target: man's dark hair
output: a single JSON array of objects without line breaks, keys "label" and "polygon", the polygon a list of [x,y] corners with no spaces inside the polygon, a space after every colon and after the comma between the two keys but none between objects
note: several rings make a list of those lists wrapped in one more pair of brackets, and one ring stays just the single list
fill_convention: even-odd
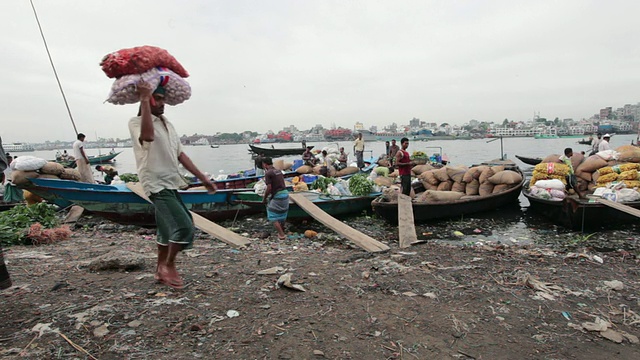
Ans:
[{"label": "man's dark hair", "polygon": [[77,135],[77,139],[80,140],[83,138],[85,138],[85,135],[82,133],[78,133]]},{"label": "man's dark hair", "polygon": [[271,157],[264,157],[262,160],[262,162],[268,165],[273,165],[273,162]]},{"label": "man's dark hair", "polygon": [[407,142],[410,140],[408,139],[409,138],[403,137],[400,142],[401,142],[401,144],[405,142],[406,141]]},{"label": "man's dark hair", "polygon": [[564,155],[566,156],[570,156],[568,155],[573,153],[573,152],[572,148],[565,148],[564,151]]}]

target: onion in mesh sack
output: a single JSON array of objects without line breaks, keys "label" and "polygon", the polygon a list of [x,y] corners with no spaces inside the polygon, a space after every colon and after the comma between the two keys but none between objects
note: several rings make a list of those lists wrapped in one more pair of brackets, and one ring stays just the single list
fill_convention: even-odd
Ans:
[{"label": "onion in mesh sack", "polygon": [[135,86],[142,80],[145,81],[155,88],[162,83],[165,89],[165,104],[170,105],[177,105],[189,99],[191,95],[191,88],[187,81],[169,69],[167,68],[158,67],[141,74],[129,75],[125,75],[114,81],[109,95],[106,101],[110,103],[120,105],[137,103],[140,99]]}]

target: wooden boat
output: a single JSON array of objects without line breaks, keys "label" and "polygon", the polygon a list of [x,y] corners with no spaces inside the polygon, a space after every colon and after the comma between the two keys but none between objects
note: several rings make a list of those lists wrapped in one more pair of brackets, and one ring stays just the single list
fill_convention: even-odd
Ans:
[{"label": "wooden boat", "polygon": [[219,148],[219,145],[215,144],[210,145],[211,148]]},{"label": "wooden boat", "polygon": [[[382,193],[375,193],[365,196],[341,196],[329,195],[311,191],[295,192],[304,196],[326,213],[333,217],[338,217],[353,214],[358,214],[371,209],[371,201]],[[250,206],[258,211],[266,213],[266,206],[262,202],[262,197],[254,192],[241,192],[237,194],[240,203]],[[310,215],[291,200],[287,218],[299,220],[310,219]]]},{"label": "wooden boat", "polygon": [[[101,164],[108,163],[114,160],[116,156],[123,152],[116,152],[112,153],[103,155],[92,156],[88,156],[89,161],[91,165]],[[76,168],[75,160],[65,160],[57,159],[55,160],[51,160],[61,164],[66,167]]]},{"label": "wooden boat", "polygon": [[268,157],[276,157],[292,155],[301,155],[305,152],[306,148],[302,147],[288,148],[264,148],[249,144],[250,151],[256,154],[263,154]]},{"label": "wooden boat", "polygon": [[[94,214],[118,223],[128,225],[155,226],[155,210],[153,206],[127,188],[125,184],[113,185],[90,184],[67,180],[47,179],[36,178],[30,180],[35,185],[28,189],[49,201],[60,199],[79,205]],[[237,190],[220,190],[214,194],[208,194],[206,190],[179,190],[183,201],[188,209],[212,221],[230,219],[258,212],[250,207],[236,202],[237,198],[235,194]]]},{"label": "wooden boat", "polygon": [[[567,228],[574,230],[596,229],[612,225],[622,225],[632,223],[637,223],[638,219],[633,216],[610,207],[598,202],[592,198],[581,199],[572,197],[567,197],[561,201],[557,200],[548,200],[535,197],[530,192],[528,184],[523,187],[522,193],[529,201],[531,210],[548,218],[555,223]],[[640,201],[635,202],[627,202],[623,204],[640,210]]]},{"label": "wooden boat", "polygon": [[578,144],[587,145],[591,145],[593,140],[594,139],[591,138],[587,139],[582,139],[578,141]]},{"label": "wooden boat", "polygon": [[533,158],[516,155],[514,156],[524,163],[530,165],[534,166],[540,163],[541,163],[542,159],[540,158]]},{"label": "wooden boat", "polygon": [[[423,203],[413,202],[412,206],[415,223],[425,223],[433,220],[447,218],[459,218],[460,216],[489,211],[518,204],[518,198],[522,188],[526,180],[519,168],[510,168],[517,171],[522,174],[523,179],[521,183],[514,187],[503,192],[480,197],[479,196],[469,199],[463,199],[451,202],[433,203]],[[389,222],[394,225],[398,224],[398,202],[386,202],[382,196],[373,200],[372,206],[375,213]]]}]

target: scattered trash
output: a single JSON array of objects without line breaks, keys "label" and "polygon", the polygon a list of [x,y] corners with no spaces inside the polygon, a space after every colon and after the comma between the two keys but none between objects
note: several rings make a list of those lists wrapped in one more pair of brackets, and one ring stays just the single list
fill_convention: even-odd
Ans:
[{"label": "scattered trash", "polygon": [[464,235],[465,234],[459,231],[454,231],[453,234],[454,236],[459,237],[463,237]]},{"label": "scattered trash", "polygon": [[228,318],[232,318],[237,317],[240,315],[238,311],[234,310],[228,310],[226,314]]},{"label": "scattered trash", "polygon": [[94,336],[99,337],[103,337],[109,333],[108,326],[106,323],[94,329],[93,332]]},{"label": "scattered trash", "polygon": [[31,331],[33,332],[37,332],[38,333],[38,337],[40,337],[45,334],[50,333],[58,333],[60,329],[56,328],[52,328],[49,326],[53,324],[51,323],[38,323],[33,327]]},{"label": "scattered trash", "polygon": [[433,299],[437,299],[437,295],[435,293],[431,292],[427,292],[427,293],[422,294],[422,296]]},{"label": "scattered trash", "polygon": [[604,281],[604,285],[611,290],[620,291],[624,289],[624,285],[621,281],[615,280],[611,280],[613,281]]},{"label": "scattered trash", "polygon": [[565,311],[561,313],[564,318],[570,321],[571,319],[572,321],[572,318],[569,312],[567,312]]},{"label": "scattered trash", "polygon": [[139,327],[142,323],[142,322],[138,320],[135,320],[130,322],[126,325],[133,328]]},{"label": "scattered trash", "polygon": [[304,232],[304,236],[307,238],[313,238],[317,236],[319,234],[315,231],[311,230],[307,230]]},{"label": "scattered trash", "polygon": [[419,295],[413,292],[409,291],[410,292],[406,292],[402,293],[402,295],[410,297],[414,297]]},{"label": "scattered trash", "polygon": [[325,355],[323,354],[325,353],[319,350],[313,350],[313,353],[314,355],[324,357]]},{"label": "scattered trash", "polygon": [[599,263],[602,264],[603,264],[603,260],[600,256],[596,255],[594,255],[593,257],[593,261],[594,260]]},{"label": "scattered trash", "polygon": [[291,283],[291,278],[292,274],[291,273],[287,273],[280,276],[276,283],[276,288],[280,288],[282,286],[292,289],[304,292],[306,291],[303,286]]},{"label": "scattered trash", "polygon": [[273,275],[278,274],[285,271],[286,269],[282,267],[278,266],[274,267],[262,270],[257,272],[256,274],[259,275]]}]

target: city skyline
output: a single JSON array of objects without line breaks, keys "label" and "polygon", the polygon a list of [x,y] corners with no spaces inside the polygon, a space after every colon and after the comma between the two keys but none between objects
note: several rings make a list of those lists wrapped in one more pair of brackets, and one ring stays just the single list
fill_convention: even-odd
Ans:
[{"label": "city skyline", "polygon": [[[483,2],[415,1],[384,2],[352,1],[299,2],[201,1],[183,2],[167,0],[130,2],[122,0],[95,3],[66,0],[53,2],[33,1],[79,131],[91,137],[120,137],[126,133],[128,119],[137,113],[137,105],[119,106],[103,103],[113,81],[104,75],[97,64],[105,54],[124,48],[148,44],[168,49],[191,74],[192,98],[183,104],[165,109],[180,134],[276,130],[292,124],[303,130],[320,123],[351,128],[356,121],[380,127],[417,118],[425,121],[460,125],[473,119],[497,122],[506,118],[520,121],[532,118],[535,111],[548,118],[588,118],[603,107],[633,103],[640,90],[640,74],[635,70],[640,54],[631,46],[635,41],[634,15],[640,10],[640,3],[616,0],[608,2],[563,1],[516,2],[503,0]],[[0,6],[1,28],[6,35],[2,40],[5,75],[0,93],[4,100],[2,137],[4,142],[38,142],[47,139],[75,139],[75,134],[56,83],[29,3],[5,1]]]}]

